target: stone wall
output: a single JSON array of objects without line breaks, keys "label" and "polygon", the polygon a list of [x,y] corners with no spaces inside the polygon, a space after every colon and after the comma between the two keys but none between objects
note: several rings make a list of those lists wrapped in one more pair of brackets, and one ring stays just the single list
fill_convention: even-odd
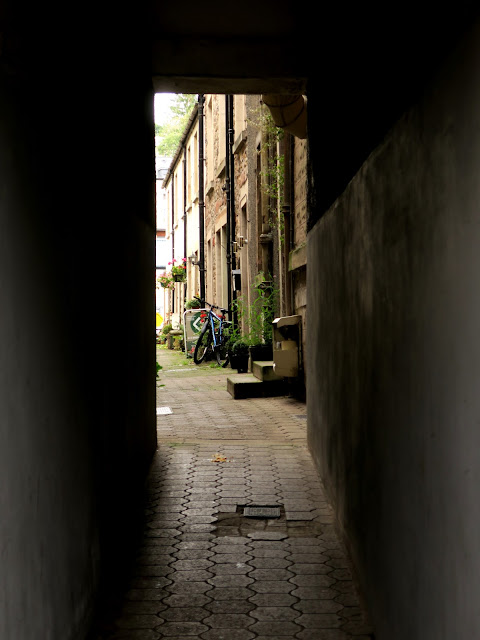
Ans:
[{"label": "stone wall", "polygon": [[425,89],[421,99],[407,111],[367,160],[339,198],[308,235],[308,442],[335,509],[340,527],[349,546],[373,620],[377,639],[467,640],[478,635],[480,579],[478,477],[480,444],[478,383],[480,376],[480,300],[478,286],[480,259],[479,171],[480,167],[480,91],[479,87],[480,31],[476,28]]},{"label": "stone wall", "polygon": [[[212,103],[212,109],[205,108],[205,129],[205,174],[213,179],[206,185],[205,192],[205,256],[206,278],[206,300],[219,305],[227,302],[222,300],[222,281],[220,275],[220,264],[217,251],[226,249],[219,245],[216,233],[226,222],[226,197],[223,188],[225,184],[225,141],[224,134],[225,126],[224,122],[225,114],[225,95],[210,94],[205,97],[206,105],[211,99]],[[207,249],[210,243],[210,255]],[[213,115],[213,122],[209,119]]]},{"label": "stone wall", "polygon": [[[145,49],[137,42],[132,53],[115,37],[116,29],[103,30],[106,18],[100,7],[95,19],[102,37],[109,33],[109,43],[99,42],[86,18],[65,8],[68,35],[57,29],[58,16],[49,15],[48,2],[37,16],[30,13],[34,5],[9,7],[22,18],[3,26],[0,75],[0,333],[3,342],[0,351],[0,636],[2,640],[85,639],[104,578],[110,577],[118,587],[124,576],[118,558],[128,563],[128,547],[135,532],[132,523],[142,497],[143,480],[156,445],[155,420],[155,303],[152,282],[155,266],[153,99]],[[112,151],[111,131],[121,131],[121,152]],[[113,110],[115,98],[111,82],[126,92]],[[118,76],[105,49],[117,52]],[[34,134],[27,123],[36,122]]]},{"label": "stone wall", "polygon": [[293,245],[289,260],[289,267],[292,271],[293,275],[294,306],[293,313],[302,316],[302,335],[301,356],[303,368],[303,374],[305,377],[307,354],[306,340],[307,286],[307,270],[308,272],[306,247],[307,231],[307,209],[308,205],[307,196],[307,172],[308,168],[307,159],[307,142],[298,138],[294,138],[293,169],[293,199],[294,214],[293,231]]}]

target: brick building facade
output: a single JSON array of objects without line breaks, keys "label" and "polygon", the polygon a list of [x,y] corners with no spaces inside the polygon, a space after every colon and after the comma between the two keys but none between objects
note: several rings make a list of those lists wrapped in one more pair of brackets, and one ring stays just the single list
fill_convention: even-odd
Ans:
[{"label": "brick building facade", "polygon": [[[301,315],[304,323],[306,310],[307,141],[277,129],[260,95],[242,95],[206,94],[203,98],[204,138],[204,266],[205,300],[229,309],[239,298],[246,307],[252,302],[252,289],[260,274],[273,283],[277,294],[275,316]],[[167,199],[170,207],[168,236],[172,239],[172,258],[194,256],[194,261],[187,260],[187,282],[170,293],[166,318],[180,324],[185,301],[200,290],[200,257],[198,185],[199,142],[198,115],[196,110],[188,125],[164,184],[170,195]],[[184,220],[187,220],[187,239],[184,239]],[[244,321],[243,331],[249,330]]]}]

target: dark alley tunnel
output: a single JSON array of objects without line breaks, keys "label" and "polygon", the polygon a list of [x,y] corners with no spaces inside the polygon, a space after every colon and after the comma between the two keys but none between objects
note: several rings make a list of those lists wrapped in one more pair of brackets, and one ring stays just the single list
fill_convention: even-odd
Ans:
[{"label": "dark alley tunnel", "polygon": [[[222,4],[140,3],[124,11],[105,5],[64,6],[7,1],[0,10],[0,279],[2,348],[0,354],[0,639],[5,640],[85,640],[101,597],[120,578],[118,560],[132,550],[143,515],[144,487],[158,448],[155,373],[155,304],[151,281],[155,266],[154,92],[307,95],[308,105],[307,365],[306,444],[335,518],[335,529],[351,558],[378,640],[468,638],[479,636],[480,553],[478,547],[478,362],[478,167],[480,163],[479,27],[477,6],[463,1],[447,12],[438,7],[399,5],[388,15],[348,5],[321,7],[319,17],[285,2],[247,3],[228,12]],[[283,462],[273,455],[271,462],[279,479]],[[185,465],[205,453],[199,444]]]}]

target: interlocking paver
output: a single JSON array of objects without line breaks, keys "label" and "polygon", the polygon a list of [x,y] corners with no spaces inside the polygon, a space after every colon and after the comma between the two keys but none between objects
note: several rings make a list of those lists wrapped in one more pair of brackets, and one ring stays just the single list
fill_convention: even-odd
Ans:
[{"label": "interlocking paver", "polygon": [[[158,416],[158,447],[146,485],[145,533],[136,554],[136,563],[120,610],[111,619],[105,620],[94,640],[263,640],[370,640],[371,629],[362,610],[354,586],[348,557],[335,531],[333,514],[306,446],[306,434],[305,405],[291,397],[233,400],[226,389],[227,370],[175,364],[185,356],[166,350],[159,350],[157,357],[166,359],[161,376],[165,386],[157,390],[157,406],[170,406],[172,413]],[[253,518],[243,515],[243,505],[276,505],[281,506],[279,518]]]},{"label": "interlocking paver", "polygon": [[167,592],[171,592],[177,594],[184,595],[202,593],[208,593],[212,587],[208,583],[201,581],[197,582],[193,582],[175,582],[167,586],[166,589]]},{"label": "interlocking paver", "polygon": [[255,605],[248,602],[242,599],[243,600],[218,600],[205,605],[205,608],[213,614],[243,614],[248,613],[255,608]]},{"label": "interlocking paver", "polygon": [[212,566],[212,562],[207,559],[195,558],[197,559],[184,559],[173,561],[170,566],[176,571],[194,570],[203,569],[207,569]]},{"label": "interlocking paver", "polygon": [[190,560],[197,559],[206,559],[213,555],[213,551],[206,549],[186,549],[188,550],[177,551],[173,556],[179,559],[186,559]]},{"label": "interlocking paver", "polygon": [[214,543],[208,540],[185,541],[183,540],[177,543],[176,546],[179,549],[210,549]]},{"label": "interlocking paver", "polygon": [[339,595],[338,590],[329,588],[315,587],[309,586],[311,587],[301,587],[291,590],[290,593],[301,601],[314,600],[325,600],[337,598],[335,597]]},{"label": "interlocking paver", "polygon": [[[253,566],[251,560],[253,559],[250,555],[238,553],[218,553],[214,548],[215,554],[211,558],[212,562],[220,564],[229,563],[247,563]],[[231,546],[229,550],[232,550]]]},{"label": "interlocking paver", "polygon": [[201,607],[211,602],[211,598],[205,595],[199,594],[192,594],[186,595],[174,594],[164,598],[162,603],[166,606],[171,607]]},{"label": "interlocking paver", "polygon": [[292,563],[290,561],[278,558],[266,557],[261,558],[250,559],[249,565],[258,569],[269,569],[267,570],[276,569],[281,569],[289,567]]},{"label": "interlocking paver", "polygon": [[251,633],[246,629],[222,628],[220,629],[212,629],[207,632],[203,633],[201,637],[204,640],[251,640],[255,638],[255,634]]},{"label": "interlocking paver", "polygon": [[257,558],[284,558],[288,556],[288,552],[284,550],[280,549],[260,548],[252,548],[249,552],[250,555]]},{"label": "interlocking paver", "polygon": [[162,618],[167,621],[196,622],[200,622],[208,615],[208,611],[201,607],[187,607],[172,607],[162,612]]},{"label": "interlocking paver", "polygon": [[251,595],[252,597],[253,593],[249,588],[245,587],[219,587],[217,588],[212,588],[208,593],[209,598],[213,600],[248,600]]},{"label": "interlocking paver", "polygon": [[294,596],[293,590],[295,589],[295,585],[290,582],[282,581],[278,581],[269,580],[265,581],[256,581],[252,584],[250,588],[254,591],[261,593],[268,593],[272,594],[277,593],[290,593],[291,591]]},{"label": "interlocking paver", "polygon": [[298,563],[289,565],[289,569],[297,575],[307,575],[330,574],[334,569],[325,563],[313,563],[306,563],[300,564]]},{"label": "interlocking paver", "polygon": [[293,606],[293,608],[305,613],[323,614],[328,613],[336,613],[342,610],[342,618],[345,614],[343,605],[332,599],[317,599],[313,600],[301,600],[296,602]]},{"label": "interlocking paver", "polygon": [[251,571],[252,567],[242,563],[227,563],[223,564],[222,563],[214,565],[210,570],[215,576],[230,575],[246,575]]},{"label": "interlocking paver", "polygon": [[298,633],[302,631],[303,627],[299,626],[293,622],[285,621],[276,622],[268,621],[269,622],[261,621],[262,622],[257,622],[248,629],[256,634],[273,637],[283,637],[281,636],[294,637]]},{"label": "interlocking paver", "polygon": [[247,586],[255,582],[253,579],[243,574],[230,574],[228,575],[222,575],[213,577],[208,580],[209,584],[216,587],[238,587]]},{"label": "interlocking paver", "polygon": [[205,624],[209,625],[212,629],[219,628],[246,629],[255,622],[250,616],[243,614],[236,614],[230,613],[228,614],[212,614],[208,617],[204,619]]},{"label": "interlocking paver", "polygon": [[288,606],[258,606],[250,615],[260,621],[291,621],[301,617],[300,613]]},{"label": "interlocking paver", "polygon": [[157,627],[156,631],[160,633],[160,637],[165,636],[167,637],[172,636],[185,635],[198,637],[202,632],[208,631],[209,627],[199,622],[165,622],[161,627]]}]

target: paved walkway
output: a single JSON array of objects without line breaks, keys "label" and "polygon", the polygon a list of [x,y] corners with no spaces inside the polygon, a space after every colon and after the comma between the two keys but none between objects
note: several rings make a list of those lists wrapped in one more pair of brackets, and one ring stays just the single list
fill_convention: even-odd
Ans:
[{"label": "paved walkway", "polygon": [[306,447],[306,405],[289,397],[233,400],[226,390],[226,377],[232,371],[208,364],[196,366],[179,353],[157,348],[157,359],[163,367],[157,398],[158,449],[149,475],[146,526],[130,587],[116,616],[105,622],[96,640],[155,640],[166,637],[170,640],[275,640],[369,640],[373,637],[359,606],[347,560],[334,531],[332,513]]}]

